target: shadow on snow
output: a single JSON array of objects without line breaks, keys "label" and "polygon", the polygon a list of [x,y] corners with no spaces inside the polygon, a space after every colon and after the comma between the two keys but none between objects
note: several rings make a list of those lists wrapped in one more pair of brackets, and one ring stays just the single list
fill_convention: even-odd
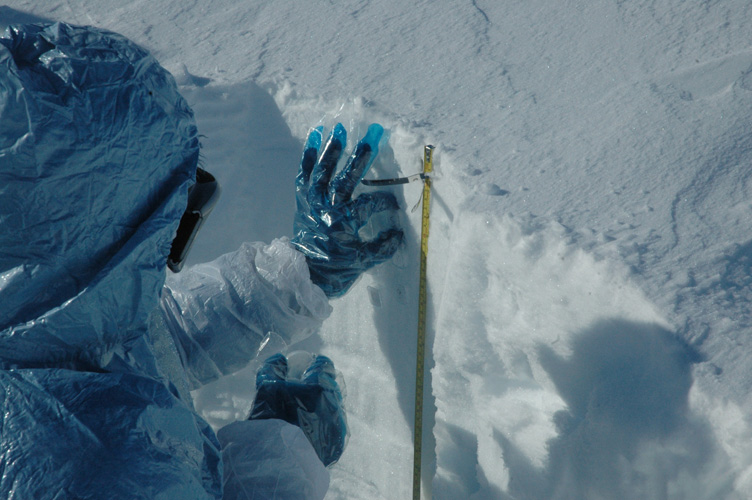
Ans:
[{"label": "shadow on snow", "polygon": [[[547,471],[537,469],[499,432],[495,437],[504,451],[505,460],[510,472],[509,493],[515,498],[672,498],[670,491],[680,478],[698,477],[717,451],[708,425],[692,417],[687,399],[692,383],[692,365],[701,361],[699,354],[681,339],[659,325],[616,319],[601,321],[576,336],[570,357],[564,359],[545,346],[539,348],[540,362],[568,407],[554,415],[558,436],[548,443],[549,454]],[[732,491],[731,480],[712,485],[714,498]],[[697,499],[705,494],[696,490]]]}]

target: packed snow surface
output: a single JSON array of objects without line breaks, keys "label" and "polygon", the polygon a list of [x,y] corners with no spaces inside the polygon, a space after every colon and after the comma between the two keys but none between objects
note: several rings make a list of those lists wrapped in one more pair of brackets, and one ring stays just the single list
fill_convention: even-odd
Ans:
[{"label": "packed snow surface", "polygon": [[[437,146],[428,259],[429,314],[424,421],[423,496],[443,499],[752,499],[752,138],[748,121],[752,107],[752,4],[749,0],[701,1],[450,0],[237,1],[189,2],[174,0],[12,0],[0,10],[0,24],[47,20],[99,26],[124,34],[149,50],[172,72],[195,111],[203,145],[203,163],[221,182],[225,192],[192,254],[193,262],[211,259],[247,241],[291,235],[294,206],[293,182],[307,129],[342,122],[355,140],[372,121],[391,130],[390,142],[369,176],[392,177],[420,172],[423,144]],[[363,277],[348,295],[333,302],[334,312],[317,336],[287,350],[306,349],[330,355],[346,380],[351,441],[334,469],[328,499],[390,499],[411,497],[420,220],[420,183],[391,188],[403,204],[407,243],[394,259]],[[195,393],[196,407],[216,428],[246,415],[253,397],[252,366]]]}]

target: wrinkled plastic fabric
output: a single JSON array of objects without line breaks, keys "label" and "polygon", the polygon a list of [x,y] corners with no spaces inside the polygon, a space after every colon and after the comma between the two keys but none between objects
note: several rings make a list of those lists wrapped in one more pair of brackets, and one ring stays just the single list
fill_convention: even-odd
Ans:
[{"label": "wrinkled plastic fabric", "polygon": [[165,385],[150,378],[132,374],[79,372],[61,369],[0,370],[0,391],[3,411],[0,489],[3,498],[44,499],[100,498],[117,499],[176,499],[221,498],[221,475],[217,470],[219,466],[219,445],[208,425],[195,418],[195,414],[169,392]]},{"label": "wrinkled plastic fabric", "polygon": [[287,500],[321,500],[325,497],[329,484],[329,473],[320,460],[306,437],[300,428],[281,420],[266,420],[238,421],[224,427],[218,431],[218,437],[223,448],[224,470],[224,500],[251,500],[266,499]]},{"label": "wrinkled plastic fabric", "polygon": [[215,433],[162,380],[146,337],[148,316],[158,303],[164,280],[166,259],[194,175],[200,147],[192,112],[178,92],[171,76],[146,52],[119,35],[96,29],[57,25],[11,27],[0,39],[0,378],[2,405],[0,444],[0,498],[221,498],[221,461]]},{"label": "wrinkled plastic fabric", "polygon": [[343,295],[364,271],[391,258],[403,241],[403,232],[397,227],[377,228],[378,234],[371,240],[365,241],[359,233],[375,213],[389,211],[396,212],[399,208],[396,198],[390,192],[375,192],[363,193],[353,199],[354,191],[369,169],[378,152],[380,143],[385,140],[384,129],[379,124],[372,124],[363,138],[357,144],[344,168],[335,175],[336,168],[347,142],[347,132],[341,124],[337,124],[332,131],[320,157],[323,127],[316,128],[310,133],[306,143],[296,183],[297,210],[295,219],[293,245],[306,256],[312,281],[322,288],[329,298]]},{"label": "wrinkled plastic fabric", "polygon": [[276,239],[271,244],[245,243],[236,251],[226,254],[211,262],[190,267],[177,274],[168,276],[161,303],[161,314],[178,350],[189,388],[194,389],[225,375],[243,368],[270,342],[275,341],[279,349],[309,337],[331,313],[332,309],[323,291],[311,282],[304,256],[295,250],[287,239]]},{"label": "wrinkled plastic fabric", "polygon": [[[331,310],[322,291],[309,281],[306,260],[286,242],[245,247],[208,265],[184,271],[183,279],[164,285],[167,256],[195,174],[199,145],[192,112],[179,94],[171,76],[146,52],[120,36],[99,29],[56,25],[11,27],[0,39],[0,390],[3,412],[0,418],[0,498],[222,499],[223,465],[219,442],[212,429],[193,411],[188,389],[250,362],[250,353],[273,334],[291,340],[311,332]],[[256,455],[256,460],[267,461],[266,472],[288,469],[273,458]],[[244,477],[226,478],[240,484]]]},{"label": "wrinkled plastic fabric", "polygon": [[342,454],[346,445],[348,434],[342,393],[336,379],[337,375],[331,360],[325,356],[317,356],[311,355],[299,373],[291,367],[286,357],[281,354],[276,354],[266,360],[263,366],[258,370],[256,378],[256,393],[249,420],[272,419],[279,419],[300,427],[310,442],[324,465],[329,466],[337,462]]},{"label": "wrinkled plastic fabric", "polygon": [[164,280],[166,256],[186,202],[187,189],[195,175],[199,146],[193,114],[179,94],[172,78],[151,56],[121,36],[95,29],[58,25],[11,27],[0,41],[0,367],[27,366],[55,361],[101,367],[110,363],[111,349],[143,334],[147,317],[156,303]]}]

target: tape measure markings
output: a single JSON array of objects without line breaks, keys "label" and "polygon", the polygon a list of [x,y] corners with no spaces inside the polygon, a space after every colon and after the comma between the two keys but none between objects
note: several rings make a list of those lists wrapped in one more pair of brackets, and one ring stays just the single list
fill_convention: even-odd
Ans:
[{"label": "tape measure markings", "polygon": [[433,154],[435,147],[427,144],[424,149],[423,166],[423,172],[420,176],[424,182],[422,197],[423,201],[422,210],[420,264],[418,315],[417,350],[416,357],[415,415],[414,430],[413,494],[413,500],[420,500],[422,453],[423,408],[424,376],[427,308],[427,266],[430,208],[431,178],[429,174],[433,171]]}]

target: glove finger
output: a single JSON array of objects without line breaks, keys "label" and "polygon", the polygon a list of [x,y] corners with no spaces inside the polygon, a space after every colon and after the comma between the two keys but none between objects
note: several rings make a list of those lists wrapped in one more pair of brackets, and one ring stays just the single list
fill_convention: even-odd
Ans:
[{"label": "glove finger", "polygon": [[384,131],[383,127],[378,124],[371,124],[365,136],[360,140],[345,167],[335,178],[332,182],[331,187],[331,195],[333,203],[343,203],[350,200],[355,189],[367,172],[378,153],[379,147]]},{"label": "glove finger", "polygon": [[322,140],[323,128],[324,127],[320,126],[315,128],[309,133],[304,150],[300,165],[300,169],[296,178],[296,187],[299,189],[305,189],[310,181],[310,176],[317,159]]},{"label": "glove finger", "polygon": [[312,184],[309,193],[309,201],[317,203],[324,204],[327,200],[329,185],[331,179],[346,143],[346,130],[339,122],[332,131],[320,159],[313,169],[311,176],[311,180]]},{"label": "glove finger", "polygon": [[304,384],[319,384],[319,379],[322,374],[327,374],[334,375],[335,373],[333,361],[327,357],[322,355],[318,355],[311,364],[305,371],[302,379]]},{"label": "glove finger", "polygon": [[394,255],[401,245],[404,239],[404,234],[401,229],[393,228],[380,232],[374,240],[364,243],[363,251],[364,249],[363,265],[366,269],[389,259]]},{"label": "glove finger", "polygon": [[333,363],[328,357],[319,355],[315,359],[306,370],[303,376],[303,384],[317,386],[325,390],[339,390],[335,380],[336,374]]},{"label": "glove finger", "polygon": [[392,193],[384,191],[365,193],[359,195],[353,202],[353,210],[358,223],[358,227],[362,227],[373,214],[388,210],[399,210],[399,204],[396,198]]},{"label": "glove finger", "polygon": [[259,370],[256,375],[256,385],[257,391],[264,382],[271,381],[286,381],[288,370],[288,362],[284,355],[279,353],[267,359]]},{"label": "glove finger", "polygon": [[[332,361],[325,356],[317,356],[304,374],[303,382],[316,397],[307,401],[309,411],[297,413],[300,424],[319,457],[325,466],[329,466],[337,461],[343,453],[347,440],[348,433],[342,393],[335,379],[336,373]],[[298,401],[303,402],[300,397]]]}]

